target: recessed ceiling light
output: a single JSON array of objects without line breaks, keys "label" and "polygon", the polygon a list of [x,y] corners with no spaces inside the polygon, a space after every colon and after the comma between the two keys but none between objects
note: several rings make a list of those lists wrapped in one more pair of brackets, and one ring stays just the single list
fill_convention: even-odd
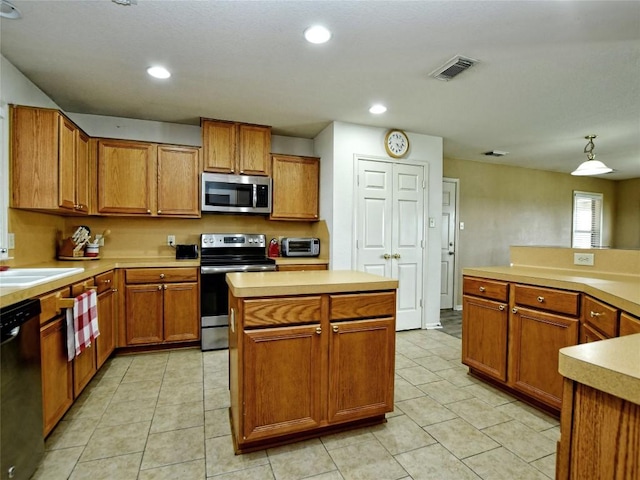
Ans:
[{"label": "recessed ceiling light", "polygon": [[148,74],[156,78],[162,79],[166,79],[170,77],[172,75],[171,74],[166,68],[159,66],[148,67],[147,72]]},{"label": "recessed ceiling light", "polygon": [[369,112],[373,114],[381,114],[386,112],[387,111],[387,107],[381,104],[375,104],[370,107]]},{"label": "recessed ceiling light", "polygon": [[306,40],[311,43],[318,44],[326,43],[331,37],[331,32],[326,28],[319,25],[308,27],[304,32],[304,35]]},{"label": "recessed ceiling light", "polygon": [[13,19],[18,19],[22,16],[20,11],[12,4],[6,0],[2,0],[0,6],[0,17],[4,18]]}]

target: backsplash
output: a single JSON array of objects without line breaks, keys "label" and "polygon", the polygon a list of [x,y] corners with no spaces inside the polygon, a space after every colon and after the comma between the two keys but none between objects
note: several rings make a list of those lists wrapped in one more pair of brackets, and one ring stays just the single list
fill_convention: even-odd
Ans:
[{"label": "backsplash", "polygon": [[10,256],[14,258],[5,263],[11,266],[23,266],[52,261],[56,255],[56,240],[59,230],[65,236],[70,236],[78,225],[90,227],[92,237],[107,230],[111,230],[99,252],[102,258],[161,257],[175,257],[175,250],[167,244],[167,235],[174,235],[177,244],[199,243],[200,233],[264,233],[268,242],[271,238],[300,236],[321,238],[321,257],[328,258],[329,237],[326,222],[293,222],[271,221],[261,216],[209,214],[197,219],[145,218],[119,217],[65,217],[13,209],[9,209],[9,231],[14,233],[16,249],[10,251]]}]

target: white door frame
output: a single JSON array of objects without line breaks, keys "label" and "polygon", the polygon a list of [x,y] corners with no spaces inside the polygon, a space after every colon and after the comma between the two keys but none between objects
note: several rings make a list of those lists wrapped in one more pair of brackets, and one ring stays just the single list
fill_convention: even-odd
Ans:
[{"label": "white door frame", "polygon": [[[423,277],[421,297],[422,301],[421,324],[421,329],[426,329],[426,286],[428,282],[424,281],[424,277],[428,271],[427,267],[428,265],[427,257],[428,247],[428,220],[429,206],[428,202],[429,170],[429,162],[416,160],[409,161],[393,160],[388,157],[381,157],[368,155],[354,154],[354,160],[353,164],[354,172],[354,180],[358,183],[358,169],[360,160],[370,161],[393,164],[402,164],[416,166],[423,166],[425,187],[423,190],[423,199],[424,203],[423,216],[423,240],[424,244],[423,249]],[[352,227],[353,228],[352,235],[353,241],[351,246],[352,250],[351,255],[351,269],[357,270],[357,252],[356,243],[358,240],[357,234],[358,216],[358,189],[356,184],[353,189],[353,206],[354,204]]]},{"label": "white door frame", "polygon": [[460,270],[460,258],[459,254],[460,250],[460,227],[459,229],[460,221],[459,213],[460,205],[460,180],[456,178],[444,177],[443,176],[442,181],[447,181],[456,184],[456,194],[455,203],[456,201],[455,211],[456,221],[454,238],[455,244],[454,272],[453,283],[453,310],[462,311],[462,304],[456,304],[456,300],[458,297],[458,292],[460,288],[459,276],[458,273]]}]

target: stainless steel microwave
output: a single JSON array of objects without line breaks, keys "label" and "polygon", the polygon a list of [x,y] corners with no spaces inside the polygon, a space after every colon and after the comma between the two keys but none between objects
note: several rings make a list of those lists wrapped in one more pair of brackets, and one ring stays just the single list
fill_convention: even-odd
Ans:
[{"label": "stainless steel microwave", "polygon": [[271,212],[272,183],[270,177],[206,173],[202,173],[202,187],[201,208],[202,212],[241,213],[267,214]]}]

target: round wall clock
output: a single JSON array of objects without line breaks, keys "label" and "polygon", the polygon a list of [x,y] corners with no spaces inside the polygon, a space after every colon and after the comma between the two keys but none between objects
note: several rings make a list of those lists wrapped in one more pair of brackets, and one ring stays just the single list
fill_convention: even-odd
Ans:
[{"label": "round wall clock", "polygon": [[391,129],[386,134],[384,143],[385,149],[388,155],[395,158],[401,158],[409,151],[409,139],[404,131],[396,129]]}]

